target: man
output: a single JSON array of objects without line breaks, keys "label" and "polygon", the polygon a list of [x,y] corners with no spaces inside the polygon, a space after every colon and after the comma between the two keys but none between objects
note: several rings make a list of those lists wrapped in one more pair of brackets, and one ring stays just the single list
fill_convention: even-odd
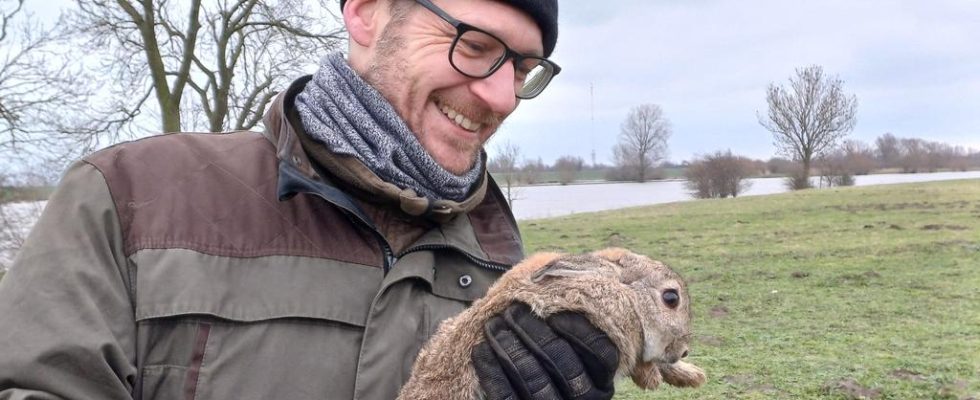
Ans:
[{"label": "man", "polygon": [[[348,0],[341,5],[350,40],[349,58],[327,55],[316,75],[299,79],[280,95],[265,117],[265,135],[243,132],[222,135],[167,135],[118,145],[85,158],[69,170],[0,289],[0,399],[194,399],[390,399],[396,396],[419,349],[441,321],[460,312],[523,255],[516,224],[498,189],[486,173],[482,146],[521,100],[537,96],[560,69],[547,58],[557,39],[557,0]],[[610,398],[617,359],[611,341],[579,315],[568,314],[541,321],[517,304],[487,326],[487,342],[472,354],[487,398]]]}]

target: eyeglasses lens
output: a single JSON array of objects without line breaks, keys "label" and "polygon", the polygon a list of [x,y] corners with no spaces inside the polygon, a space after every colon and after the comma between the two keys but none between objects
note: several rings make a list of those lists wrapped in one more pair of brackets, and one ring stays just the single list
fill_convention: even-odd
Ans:
[{"label": "eyeglasses lens", "polygon": [[[506,45],[496,38],[480,31],[474,30],[467,30],[458,36],[453,45],[450,61],[455,68],[465,75],[476,78],[484,78],[495,72],[505,60],[507,49]],[[528,57],[520,60],[515,66],[515,87],[517,96],[521,98],[530,98],[539,94],[550,81],[554,72],[550,65],[539,58]]]}]

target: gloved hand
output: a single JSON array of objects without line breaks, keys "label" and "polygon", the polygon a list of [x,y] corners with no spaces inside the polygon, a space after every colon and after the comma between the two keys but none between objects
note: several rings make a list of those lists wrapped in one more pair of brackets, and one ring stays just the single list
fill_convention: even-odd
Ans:
[{"label": "gloved hand", "polygon": [[484,327],[485,339],[472,353],[472,361],[481,386],[489,400],[510,399],[538,400],[569,399],[607,400],[613,397],[615,372],[619,362],[618,350],[606,334],[598,329],[580,314],[569,312],[555,314],[543,320],[534,315],[526,304],[517,303],[510,306],[500,315],[492,318]]}]

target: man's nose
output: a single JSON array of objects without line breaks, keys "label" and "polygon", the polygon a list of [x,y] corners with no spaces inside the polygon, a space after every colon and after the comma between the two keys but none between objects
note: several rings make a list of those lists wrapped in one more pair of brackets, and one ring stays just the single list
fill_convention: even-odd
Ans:
[{"label": "man's nose", "polygon": [[470,87],[473,93],[487,104],[494,113],[505,116],[509,114],[515,109],[517,104],[514,66],[513,62],[507,61],[496,71],[486,78],[475,80],[471,83]]}]

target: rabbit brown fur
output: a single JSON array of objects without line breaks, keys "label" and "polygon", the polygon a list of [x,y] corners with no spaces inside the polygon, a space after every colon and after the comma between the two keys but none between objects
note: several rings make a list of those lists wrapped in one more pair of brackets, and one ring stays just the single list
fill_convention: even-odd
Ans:
[{"label": "rabbit brown fur", "polygon": [[[686,354],[690,333],[690,301],[682,278],[664,264],[622,249],[611,248],[584,255],[567,255],[556,253],[539,253],[531,256],[503,275],[488,291],[487,295],[456,317],[444,321],[418,355],[409,380],[403,387],[398,399],[430,399],[471,400],[482,398],[482,392],[471,359],[471,351],[483,341],[484,323],[515,302],[522,302],[529,305],[533,313],[543,318],[560,311],[572,311],[581,313],[608,335],[620,352],[617,376],[631,376],[634,382],[642,388],[653,389],[663,382],[676,386],[698,387],[706,380],[704,372],[695,365],[679,360]],[[673,309],[666,306],[661,298],[663,290],[676,290],[680,297],[680,304]]]}]

